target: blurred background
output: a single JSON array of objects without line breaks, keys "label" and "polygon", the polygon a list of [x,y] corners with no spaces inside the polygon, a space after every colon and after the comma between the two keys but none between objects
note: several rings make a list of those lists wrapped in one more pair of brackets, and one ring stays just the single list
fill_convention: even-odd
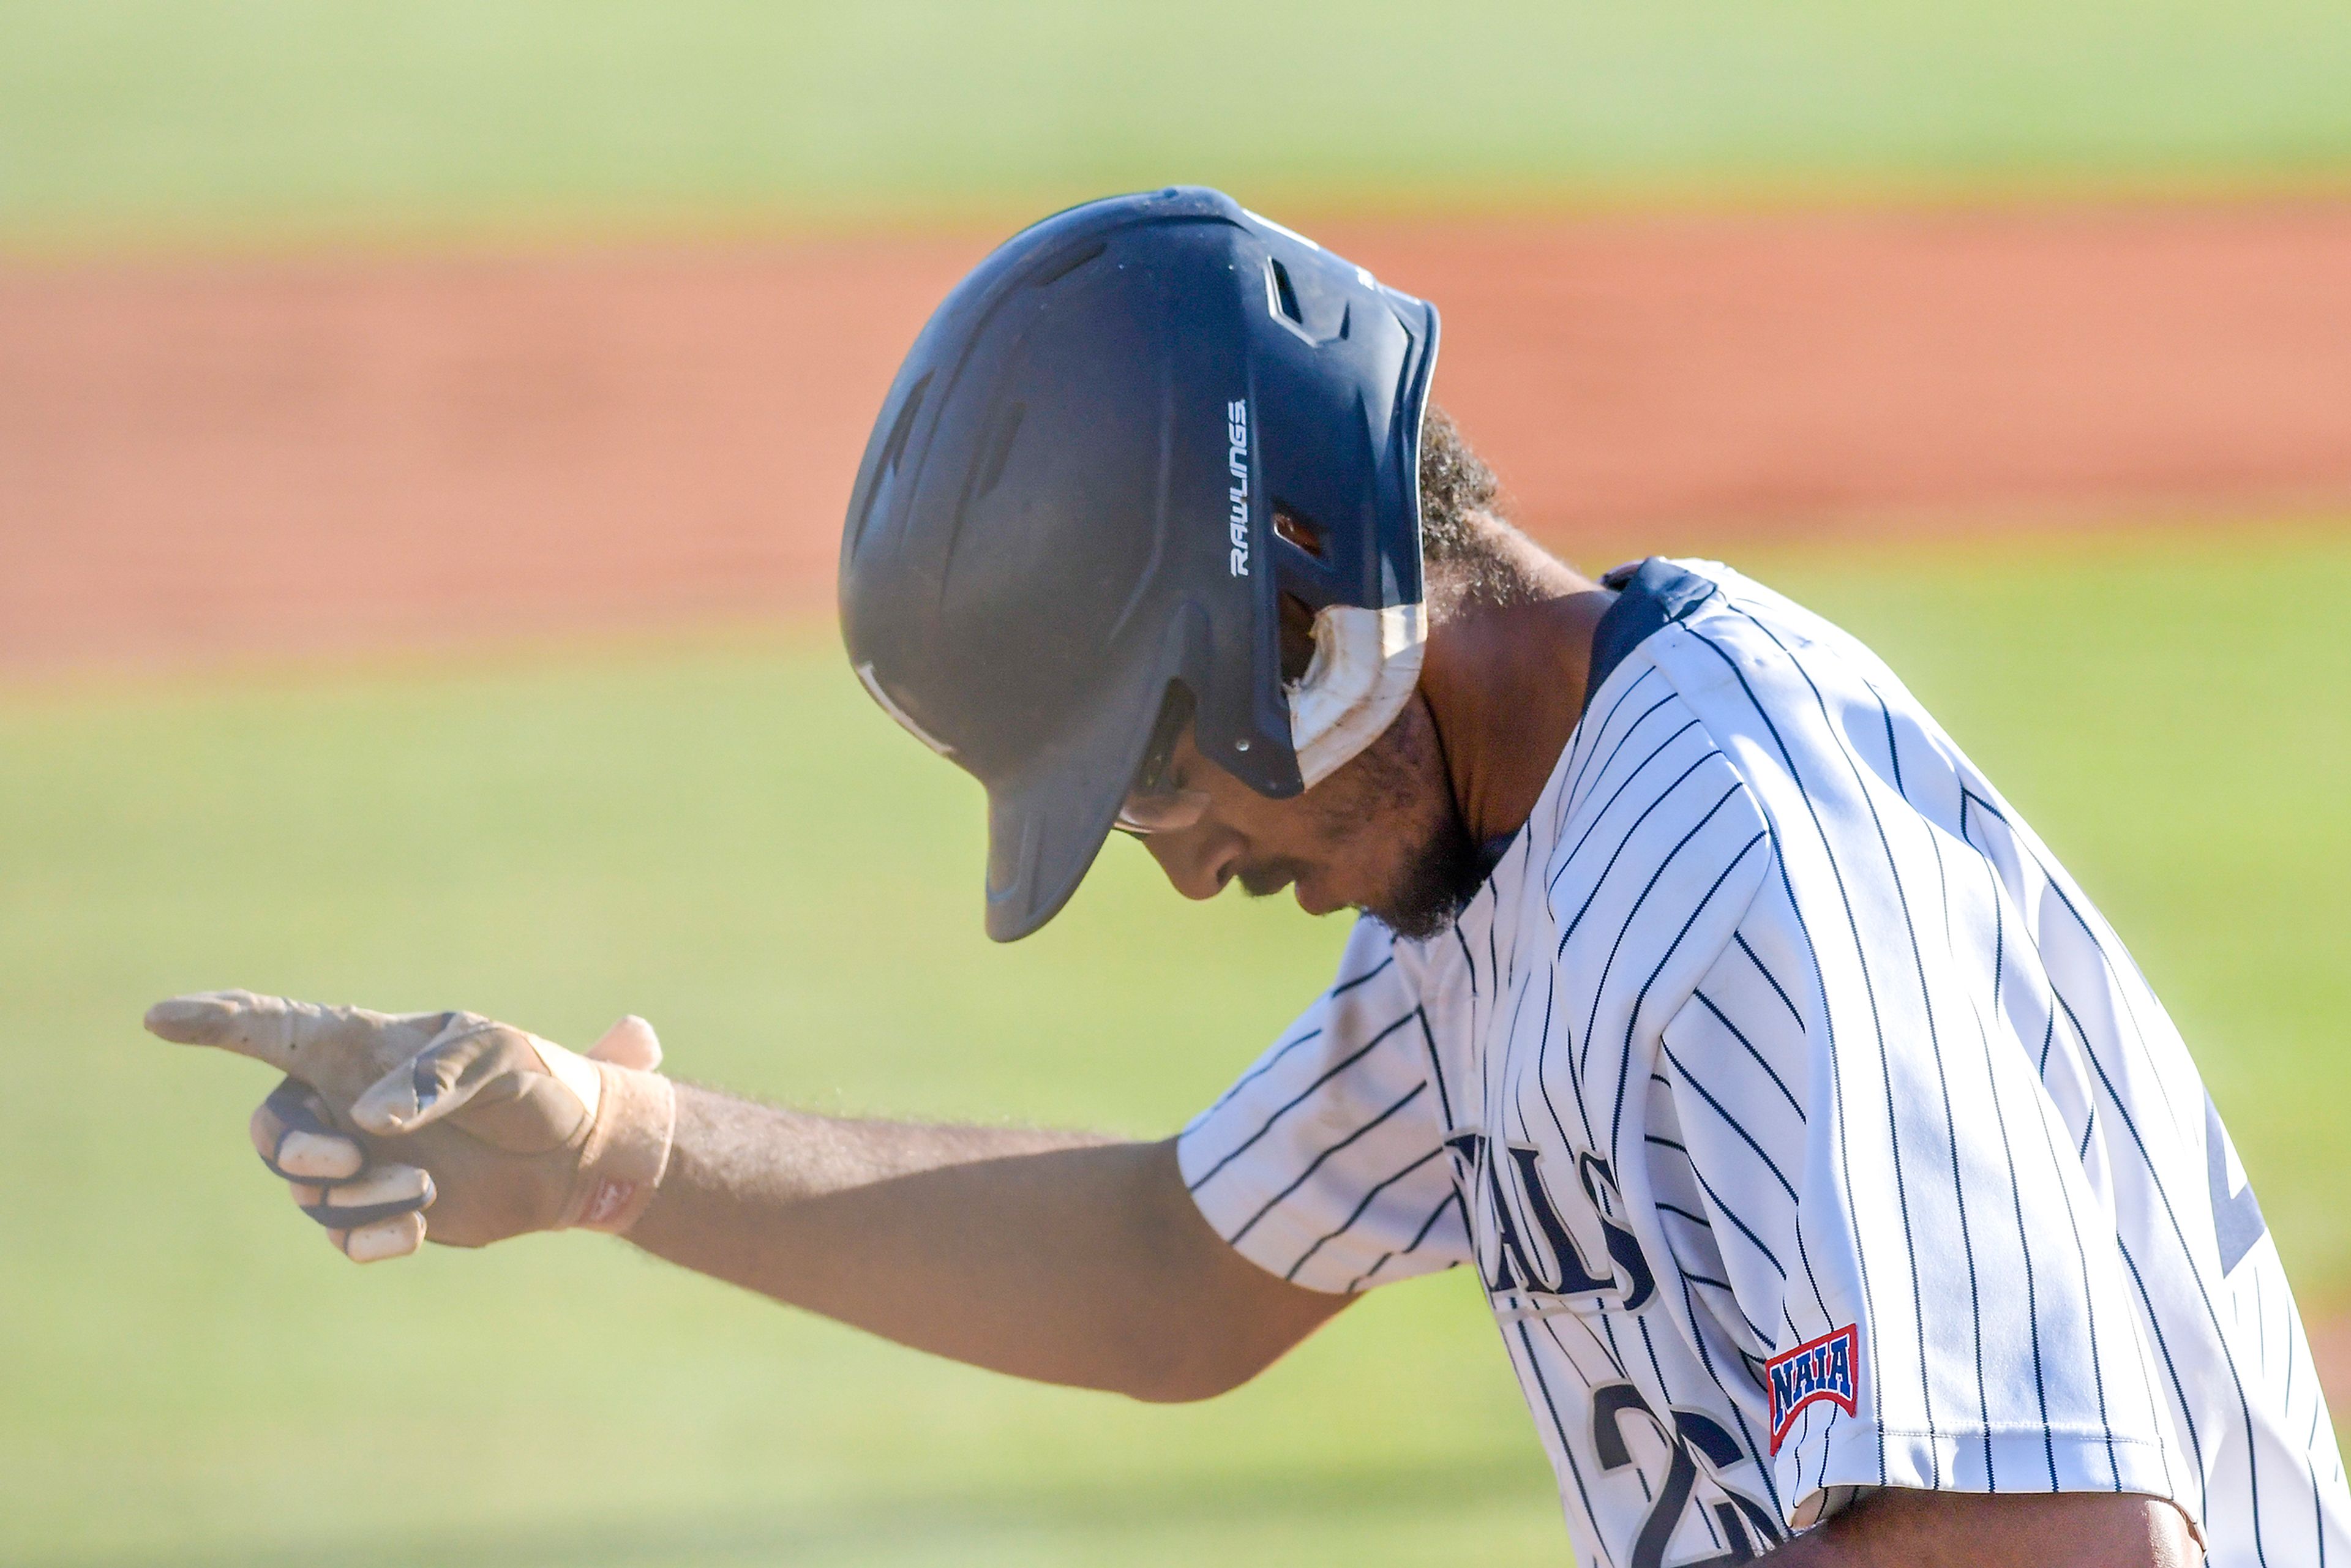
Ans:
[{"label": "blurred background", "polygon": [[1343,931],[1282,904],[1185,906],[1117,844],[1064,919],[1010,950],[980,936],[980,798],[873,710],[842,664],[830,618],[833,549],[858,451],[895,362],[937,296],[1010,228],[1073,200],[1177,181],[1217,183],[1446,310],[1437,393],[1499,465],[1522,521],[1588,569],[1646,552],[1719,554],[1871,638],[2050,840],[2118,925],[2197,1051],[2261,1196],[2339,1396],[2351,1401],[2351,1213],[2341,1201],[2351,982],[2351,14],[2336,0],[1775,4],[862,4],[0,0],[0,1561],[95,1568],[177,1565],[1369,1563],[1572,1560],[1547,1472],[1470,1280],[1383,1291],[1244,1392],[1177,1411],[1017,1384],[906,1354],[575,1236],[354,1270],[293,1214],[243,1141],[259,1071],[146,1040],[138,1013],[165,993],[232,984],[397,1009],[468,1006],[581,1043],[626,1009],[658,1022],[676,1072],[819,1109],[1170,1130],[1217,1092],[1322,982]]}]

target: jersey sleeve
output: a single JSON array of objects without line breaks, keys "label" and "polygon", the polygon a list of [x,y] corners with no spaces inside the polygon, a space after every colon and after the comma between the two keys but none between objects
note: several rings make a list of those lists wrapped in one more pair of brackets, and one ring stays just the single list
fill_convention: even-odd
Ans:
[{"label": "jersey sleeve", "polygon": [[1787,1523],[1802,1529],[1863,1490],[1886,1486],[1977,1492],[2132,1491],[2172,1498],[2195,1460],[2177,1445],[2113,1222],[2035,1069],[2053,1020],[2053,998],[1981,865],[1947,849],[1940,872],[1921,824],[1888,821],[1886,836],[1830,846],[1836,863],[1774,865],[1725,949],[1665,1028],[1649,1107],[1648,1167],[1661,1227],[1679,1268],[1681,1302],[1718,1346],[1717,1375],[1743,1384]]},{"label": "jersey sleeve", "polygon": [[1193,1120],[1178,1139],[1179,1167],[1194,1199],[1213,1228],[1250,1260],[1276,1275],[1313,1290],[1345,1293],[1448,1267],[1467,1257],[1466,1231],[1444,1144],[1429,1041],[1417,992],[1385,926],[1363,918],[1347,945],[1335,983],[1214,1104]]}]

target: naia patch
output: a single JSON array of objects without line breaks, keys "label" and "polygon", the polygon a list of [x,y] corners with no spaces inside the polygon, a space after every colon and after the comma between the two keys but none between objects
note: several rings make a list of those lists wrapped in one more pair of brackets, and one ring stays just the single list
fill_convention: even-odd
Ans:
[{"label": "naia patch", "polygon": [[1848,1415],[1856,1414],[1854,1368],[1857,1358],[1857,1330],[1848,1324],[1765,1362],[1770,1400],[1770,1451],[1775,1457],[1797,1414],[1819,1399],[1834,1402]]}]

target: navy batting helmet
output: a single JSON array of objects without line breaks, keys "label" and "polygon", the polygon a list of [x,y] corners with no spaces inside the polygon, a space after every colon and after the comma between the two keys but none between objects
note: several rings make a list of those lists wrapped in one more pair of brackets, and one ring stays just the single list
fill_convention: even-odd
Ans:
[{"label": "navy batting helmet", "polygon": [[[1439,331],[1436,309],[1209,189],[1177,188],[1089,203],[1029,227],[996,250],[946,297],[918,337],[888,393],[859,470],[840,557],[840,605],[850,659],[870,693],[900,724],[980,779],[990,801],[986,919],[992,938],[1013,940],[1043,925],[1074,892],[1108,834],[1147,752],[1186,711],[1201,752],[1266,796],[1295,795],[1358,752],[1390,724],[1416,683],[1424,632],[1417,480],[1419,430]],[[1284,682],[1280,633],[1283,594],[1314,612],[1315,653],[1301,678]]]}]

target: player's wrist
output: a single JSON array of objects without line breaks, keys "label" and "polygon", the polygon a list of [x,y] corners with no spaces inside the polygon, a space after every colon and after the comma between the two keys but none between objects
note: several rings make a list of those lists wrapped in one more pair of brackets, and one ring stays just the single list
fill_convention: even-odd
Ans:
[{"label": "player's wrist", "polygon": [[660,1073],[599,1061],[592,1063],[601,1082],[597,1114],[585,1140],[565,1207],[553,1228],[580,1228],[623,1235],[642,1216],[667,1172],[675,1138],[676,1096],[673,1083]]}]

